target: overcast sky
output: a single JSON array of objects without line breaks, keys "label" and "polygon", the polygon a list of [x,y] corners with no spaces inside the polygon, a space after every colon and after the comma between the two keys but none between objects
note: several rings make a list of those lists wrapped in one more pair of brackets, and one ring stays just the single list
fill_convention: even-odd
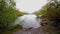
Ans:
[{"label": "overcast sky", "polygon": [[47,2],[47,0],[15,0],[16,4],[16,8],[23,12],[26,12],[31,13],[37,11],[43,7]]}]

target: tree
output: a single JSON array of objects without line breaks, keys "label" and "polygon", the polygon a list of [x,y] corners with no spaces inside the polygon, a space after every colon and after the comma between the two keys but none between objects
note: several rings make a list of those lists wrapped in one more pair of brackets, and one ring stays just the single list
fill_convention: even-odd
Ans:
[{"label": "tree", "polygon": [[[15,5],[16,5],[14,1],[15,0],[1,0],[0,3],[0,33],[3,31],[8,30],[12,28],[12,25],[14,21],[18,16],[17,12],[19,11],[17,9],[16,11]],[[21,13],[21,12],[20,11],[20,13]],[[20,14],[20,16],[21,16],[21,15]]]},{"label": "tree", "polygon": [[[37,14],[39,13],[39,14],[44,14],[46,16],[46,18],[48,18],[48,20],[51,20],[55,22],[51,24],[60,29],[60,1],[59,0],[49,0],[49,2],[39,11]],[[39,12],[40,12],[40,13]]]}]

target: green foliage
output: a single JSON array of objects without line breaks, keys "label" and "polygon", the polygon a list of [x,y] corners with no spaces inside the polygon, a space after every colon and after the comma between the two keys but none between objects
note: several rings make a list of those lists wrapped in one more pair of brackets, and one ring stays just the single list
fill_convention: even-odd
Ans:
[{"label": "green foliage", "polygon": [[39,11],[34,14],[38,15],[36,16],[44,14],[45,15],[48,13],[44,11],[46,10],[41,10]]},{"label": "green foliage", "polygon": [[46,15],[48,19],[53,20],[55,22],[51,25],[57,26],[55,27],[60,28],[59,25],[60,27],[60,1],[56,0],[52,1],[51,0],[48,4],[46,8],[47,8],[46,11],[48,14]]},{"label": "green foliage", "polygon": [[14,0],[1,0],[0,3],[0,34],[3,30],[4,31],[14,28],[13,25],[13,23],[18,16],[22,16],[23,15],[21,11],[20,13],[17,9],[16,11],[15,4]]},{"label": "green foliage", "polygon": [[17,16],[23,16],[24,14],[24,13],[17,10],[16,12]]},{"label": "green foliage", "polygon": [[57,0],[51,0],[42,8],[43,9],[38,12],[36,13],[40,15],[40,14],[44,14],[46,17],[47,18],[49,19],[47,20],[55,21],[50,25],[52,25],[58,28],[59,30],[60,28],[60,0],[59,1]]}]

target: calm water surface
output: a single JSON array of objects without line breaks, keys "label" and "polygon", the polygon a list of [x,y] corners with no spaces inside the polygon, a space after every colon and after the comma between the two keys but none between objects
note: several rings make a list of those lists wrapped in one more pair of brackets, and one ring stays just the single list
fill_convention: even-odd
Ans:
[{"label": "calm water surface", "polygon": [[15,21],[15,25],[17,25],[18,24],[23,26],[23,28],[31,28],[29,27],[37,28],[41,26],[40,23],[40,21],[36,18],[37,16],[33,14],[27,14],[29,15],[25,15],[18,17]]}]

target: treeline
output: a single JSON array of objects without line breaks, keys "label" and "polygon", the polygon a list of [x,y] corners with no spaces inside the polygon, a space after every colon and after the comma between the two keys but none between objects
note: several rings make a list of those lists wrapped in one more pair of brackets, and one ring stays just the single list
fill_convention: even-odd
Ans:
[{"label": "treeline", "polygon": [[41,14],[45,15],[48,20],[53,21],[54,21],[51,25],[55,27],[59,30],[60,30],[60,0],[49,0],[49,1],[42,9],[37,12],[36,11],[36,15],[41,15]]},{"label": "treeline", "polygon": [[14,0],[0,0],[0,33],[3,31],[8,30],[13,28],[12,25],[14,21],[18,16],[22,16],[23,14],[23,12],[18,12],[20,11],[15,8],[16,4],[15,4]]}]

